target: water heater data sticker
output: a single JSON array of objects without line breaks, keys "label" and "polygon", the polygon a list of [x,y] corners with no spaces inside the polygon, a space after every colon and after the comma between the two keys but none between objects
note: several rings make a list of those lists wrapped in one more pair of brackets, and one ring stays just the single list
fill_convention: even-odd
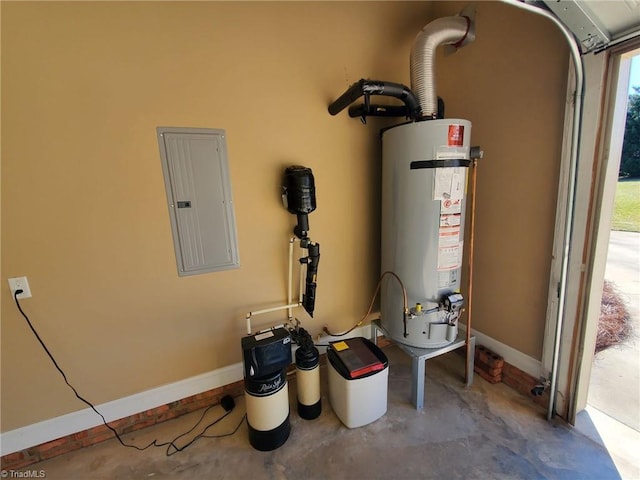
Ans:
[{"label": "water heater data sticker", "polygon": [[453,270],[438,271],[438,288],[455,287],[458,283],[458,279],[459,269],[451,269]]},{"label": "water heater data sticker", "polygon": [[460,267],[459,260],[461,256],[461,245],[453,245],[455,246],[438,247],[438,263],[437,267],[438,271],[454,269]]},{"label": "water heater data sticker", "polygon": [[453,282],[452,283],[451,273],[455,271],[456,270],[452,270],[448,271],[439,271],[438,274],[438,289],[450,287],[451,286]]},{"label": "water heater data sticker", "polygon": [[453,169],[451,186],[450,199],[462,199],[464,195],[465,191],[466,181],[466,167],[454,167]]},{"label": "water heater data sticker", "polygon": [[449,167],[447,168],[437,168],[434,177],[434,200],[459,200],[463,198],[465,189],[466,173],[465,167]]},{"label": "water heater data sticker", "polygon": [[452,169],[448,168],[439,168],[435,170],[434,181],[434,200],[443,200],[450,199],[451,183],[453,174]]},{"label": "water heater data sticker", "polygon": [[[439,272],[444,271],[455,270],[461,267],[462,263],[463,247],[463,243],[461,240],[457,245],[447,246],[440,246],[438,249],[438,259],[437,269]],[[457,273],[450,277],[452,284],[457,281]]]}]

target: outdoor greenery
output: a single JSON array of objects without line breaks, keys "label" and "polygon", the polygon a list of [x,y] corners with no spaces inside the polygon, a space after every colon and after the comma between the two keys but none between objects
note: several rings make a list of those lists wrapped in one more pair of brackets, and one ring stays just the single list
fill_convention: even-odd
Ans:
[{"label": "outdoor greenery", "polygon": [[629,95],[629,99],[625,129],[620,167],[620,176],[636,177],[640,177],[640,86],[633,86],[634,93]]},{"label": "outdoor greenery", "polygon": [[640,178],[635,179],[623,179],[618,182],[616,190],[613,216],[611,230],[640,232]]}]

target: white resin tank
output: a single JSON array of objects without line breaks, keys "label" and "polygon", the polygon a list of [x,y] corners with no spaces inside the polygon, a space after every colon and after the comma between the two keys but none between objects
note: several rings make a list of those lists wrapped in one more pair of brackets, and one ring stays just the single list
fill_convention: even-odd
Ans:
[{"label": "white resin tank", "polygon": [[438,348],[453,342],[457,335],[459,313],[452,314],[442,307],[443,298],[460,290],[464,227],[464,218],[470,146],[471,122],[459,119],[441,119],[402,124],[383,131],[382,136],[383,163],[382,168],[382,272],[391,271],[397,274],[405,285],[412,316],[404,320],[402,291],[397,280],[388,274],[383,281],[381,297],[381,324],[394,341],[420,348]]}]

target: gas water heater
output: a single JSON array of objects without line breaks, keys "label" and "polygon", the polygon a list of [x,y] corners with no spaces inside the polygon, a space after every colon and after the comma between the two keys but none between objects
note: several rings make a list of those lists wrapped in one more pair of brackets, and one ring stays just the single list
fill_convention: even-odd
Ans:
[{"label": "gas water heater", "polygon": [[381,294],[381,325],[393,339],[408,345],[424,348],[436,348],[452,342],[457,337],[457,322],[463,303],[460,286],[463,246],[466,180],[469,163],[471,122],[459,119],[435,120],[401,124],[382,132],[382,244],[381,263],[382,271],[393,271],[401,278],[405,286],[409,305],[413,305],[409,313],[403,312],[403,292],[397,283],[383,280]]},{"label": "gas water heater", "polygon": [[[381,281],[381,326],[394,341],[420,348],[438,348],[452,343],[457,337],[459,319],[463,311],[464,299],[460,292],[463,251],[465,200],[468,170],[471,163],[471,122],[463,119],[444,119],[444,103],[435,92],[435,49],[440,45],[453,45],[456,49],[475,39],[472,14],[436,19],[425,26],[415,39],[411,54],[411,89],[401,84],[363,79],[353,84],[328,107],[333,116],[363,96],[365,103],[349,107],[349,116],[360,117],[365,124],[367,116],[404,116],[408,121],[382,130],[382,197],[381,272],[393,272],[402,282],[396,282],[389,275]],[[404,105],[371,104],[371,95],[389,96],[400,100]]]}]

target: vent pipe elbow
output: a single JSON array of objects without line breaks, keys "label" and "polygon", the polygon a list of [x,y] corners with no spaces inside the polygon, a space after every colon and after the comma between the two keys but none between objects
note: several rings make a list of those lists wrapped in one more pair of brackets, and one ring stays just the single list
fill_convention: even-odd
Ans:
[{"label": "vent pipe elbow", "polygon": [[440,17],[426,25],[416,37],[412,48],[410,61],[411,79],[411,90],[417,95],[419,103],[422,109],[423,117],[436,119],[438,107],[435,85],[435,58],[436,48],[440,45],[453,45],[458,48],[475,40],[474,26],[472,20],[467,16]]}]

